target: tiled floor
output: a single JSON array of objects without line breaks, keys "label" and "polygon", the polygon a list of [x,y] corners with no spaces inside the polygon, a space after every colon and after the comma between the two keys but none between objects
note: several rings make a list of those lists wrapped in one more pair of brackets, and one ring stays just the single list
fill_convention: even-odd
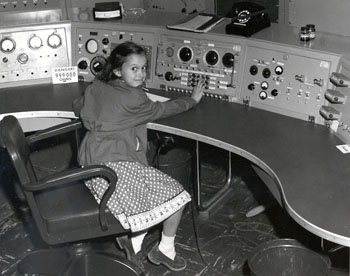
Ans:
[{"label": "tiled floor", "polygon": [[[250,167],[248,162],[234,155],[232,159],[233,173],[233,196],[222,206],[207,218],[198,214],[197,210],[191,203],[187,206],[181,222],[176,240],[178,253],[184,256],[188,262],[186,270],[177,273],[168,271],[165,267],[152,265],[145,260],[146,276],[166,275],[211,276],[221,275],[240,276],[247,276],[252,274],[247,265],[247,258],[256,251],[255,248],[262,243],[275,239],[288,238],[296,239],[309,248],[315,251],[320,251],[320,239],[309,233],[295,223],[275,202],[269,193]],[[8,173],[8,168],[4,162],[5,158],[1,158],[1,162],[0,223],[0,275],[8,276],[19,275],[16,271],[16,265],[24,255],[38,245],[35,232],[30,216],[25,212],[20,212],[13,207],[8,199],[8,187],[12,178]],[[209,147],[203,146],[202,153],[202,174],[203,198],[209,198],[226,182],[226,154],[222,151]],[[326,253],[333,263],[332,269],[328,275],[333,276],[344,276],[349,275],[349,250],[344,248],[331,253]],[[256,216],[247,218],[245,213],[260,204],[269,206],[266,211]],[[154,227],[144,241],[150,245],[159,239],[159,229]],[[106,241],[106,250],[111,251],[122,258],[122,254],[115,246],[112,238]],[[333,244],[326,243],[326,249],[333,248]],[[309,275],[321,276],[321,274],[314,273]],[[299,275],[297,274],[282,274],[286,275]]]}]

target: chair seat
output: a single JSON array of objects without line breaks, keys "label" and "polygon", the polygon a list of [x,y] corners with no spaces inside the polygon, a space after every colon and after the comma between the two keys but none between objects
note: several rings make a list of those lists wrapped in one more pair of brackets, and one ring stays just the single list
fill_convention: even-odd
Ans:
[{"label": "chair seat", "polygon": [[[37,202],[39,210],[46,224],[46,229],[49,238],[56,237],[64,233],[64,239],[66,239],[69,234],[73,236],[75,231],[81,233],[81,229],[86,229],[85,233],[85,237],[80,236],[80,238],[90,238],[90,236],[96,236],[96,233],[101,232],[101,229],[99,219],[99,206],[87,187],[85,185],[83,181],[63,187],[50,189],[36,194],[35,198]],[[118,220],[107,210],[106,210],[109,228],[106,233],[113,231],[115,234],[115,230],[124,231]]]}]

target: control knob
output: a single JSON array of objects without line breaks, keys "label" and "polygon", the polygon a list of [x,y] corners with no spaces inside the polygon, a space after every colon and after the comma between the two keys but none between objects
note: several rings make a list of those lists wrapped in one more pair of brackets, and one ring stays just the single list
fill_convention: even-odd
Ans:
[{"label": "control knob", "polygon": [[52,48],[59,48],[57,47],[61,46],[62,42],[61,38],[58,34],[54,33],[49,36],[47,41],[48,45]]},{"label": "control knob", "polygon": [[265,100],[267,98],[267,94],[266,91],[262,91],[259,93],[259,97],[261,100]]},{"label": "control knob", "polygon": [[15,41],[12,39],[8,37],[4,37],[0,42],[0,48],[2,52],[6,53],[10,53],[14,51],[16,47]]},{"label": "control knob", "polygon": [[17,59],[19,63],[24,64],[28,62],[29,58],[27,54],[26,53],[22,53],[18,55]]},{"label": "control knob", "polygon": [[102,39],[102,44],[104,45],[108,45],[109,43],[109,39],[106,37]]},{"label": "control knob", "polygon": [[271,95],[275,97],[278,95],[278,90],[277,89],[273,89],[271,92]]},{"label": "control knob", "polygon": [[264,68],[262,74],[264,78],[269,78],[271,76],[271,72],[269,68],[265,68],[265,70]]},{"label": "control knob", "polygon": [[95,76],[101,74],[102,71],[106,63],[106,59],[104,57],[100,56],[96,56],[91,62],[90,67],[91,71]]},{"label": "control knob", "polygon": [[88,66],[88,64],[86,60],[81,60],[78,64],[78,68],[82,70],[86,70]]},{"label": "control knob", "polygon": [[255,89],[255,84],[252,83],[248,85],[248,89],[252,91]]},{"label": "control knob", "polygon": [[269,86],[268,82],[264,81],[260,83],[262,84],[260,85],[263,90],[267,90]]},{"label": "control knob", "polygon": [[166,72],[165,77],[166,80],[168,81],[172,81],[173,79],[173,74],[170,72]]},{"label": "control knob", "polygon": [[165,73],[165,78],[167,81],[171,81],[176,80],[182,78],[180,77],[175,77],[172,72],[169,72],[169,71]]},{"label": "control knob", "polygon": [[28,42],[29,46],[32,50],[36,50],[40,49],[43,45],[42,43],[42,39],[39,37],[35,35],[34,35],[30,37]]},{"label": "control knob", "polygon": [[252,75],[256,75],[258,71],[258,67],[256,65],[252,65],[249,70],[251,74]]},{"label": "control knob", "polygon": [[283,72],[283,67],[281,66],[276,66],[275,71],[275,72],[277,75],[281,75]]}]

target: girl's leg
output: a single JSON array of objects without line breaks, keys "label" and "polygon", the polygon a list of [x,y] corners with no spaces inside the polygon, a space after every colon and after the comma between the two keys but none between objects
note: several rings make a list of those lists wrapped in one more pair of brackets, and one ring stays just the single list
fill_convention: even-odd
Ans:
[{"label": "girl's leg", "polygon": [[135,254],[136,254],[141,251],[142,244],[145,236],[146,236],[147,232],[146,230],[145,232],[139,233],[136,234],[138,235],[132,235],[131,237],[131,241],[133,248]]},{"label": "girl's leg", "polygon": [[159,250],[165,255],[171,259],[174,260],[174,259],[176,255],[175,246],[175,242],[174,244],[175,237],[182,215],[184,208],[185,207],[183,207],[163,222],[163,228],[161,240],[159,246]]},{"label": "girl's leg", "polygon": [[[185,207],[185,206],[171,216],[163,222],[162,240],[161,241],[160,245],[162,245],[164,249],[170,249],[170,251],[173,251],[174,258],[175,257],[175,253],[174,240],[177,230],[179,224],[181,220],[182,214]],[[131,236],[131,241],[134,251],[136,255],[141,249],[142,244],[145,236],[146,236],[147,232],[148,231],[145,231]]]},{"label": "girl's leg", "polygon": [[181,219],[184,208],[183,207],[163,222],[163,230],[161,240],[158,246],[154,246],[148,254],[148,259],[153,263],[158,265],[162,264],[171,270],[176,271],[180,271],[186,268],[187,264],[186,260],[180,256],[176,255],[174,242],[176,233]]},{"label": "girl's leg", "polygon": [[185,207],[185,206],[168,218],[163,222],[163,234],[164,234],[169,237],[175,236],[180,222],[181,220],[182,214]]}]

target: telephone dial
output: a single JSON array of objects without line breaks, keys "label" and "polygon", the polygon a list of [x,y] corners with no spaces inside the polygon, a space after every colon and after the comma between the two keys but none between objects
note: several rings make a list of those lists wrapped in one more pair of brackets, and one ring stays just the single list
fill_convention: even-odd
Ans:
[{"label": "telephone dial", "polygon": [[257,32],[271,25],[269,16],[266,9],[262,6],[256,3],[243,1],[245,2],[239,2],[234,4],[231,11],[225,16],[232,18],[232,21],[226,27],[226,33],[229,34],[244,35],[242,36],[248,37]]}]

